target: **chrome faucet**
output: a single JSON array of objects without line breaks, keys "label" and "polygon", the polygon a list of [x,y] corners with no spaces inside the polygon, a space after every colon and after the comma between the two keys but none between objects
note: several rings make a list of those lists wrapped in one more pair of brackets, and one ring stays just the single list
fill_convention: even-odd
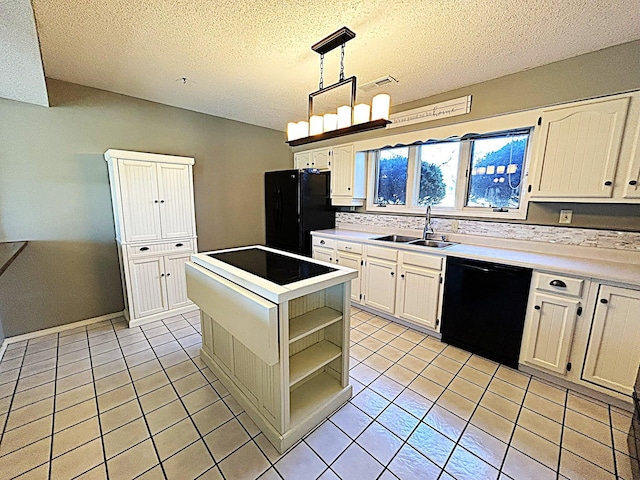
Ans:
[{"label": "chrome faucet", "polygon": [[424,229],[423,232],[423,240],[427,240],[429,235],[432,235],[434,232],[433,228],[431,224],[431,205],[428,205],[426,210],[425,223]]}]

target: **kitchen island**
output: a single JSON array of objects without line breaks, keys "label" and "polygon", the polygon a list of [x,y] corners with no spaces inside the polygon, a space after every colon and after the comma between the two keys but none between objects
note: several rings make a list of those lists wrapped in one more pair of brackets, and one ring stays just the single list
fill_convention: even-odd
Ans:
[{"label": "kitchen island", "polygon": [[186,265],[187,290],[189,298],[201,308],[202,344],[201,357],[277,449],[282,452],[291,446],[348,400],[352,391],[349,381],[349,329],[351,280],[357,277],[357,271],[262,246],[252,246],[194,254]]}]

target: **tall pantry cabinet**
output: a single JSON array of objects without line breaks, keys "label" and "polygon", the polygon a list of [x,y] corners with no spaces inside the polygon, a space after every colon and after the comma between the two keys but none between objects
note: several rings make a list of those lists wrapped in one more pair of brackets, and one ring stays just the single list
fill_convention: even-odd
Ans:
[{"label": "tall pantry cabinet", "polygon": [[195,310],[197,306],[187,298],[184,264],[197,249],[195,223],[192,167],[194,163],[194,158],[109,149],[104,155],[108,167],[116,234],[125,302],[125,315],[131,327]]}]

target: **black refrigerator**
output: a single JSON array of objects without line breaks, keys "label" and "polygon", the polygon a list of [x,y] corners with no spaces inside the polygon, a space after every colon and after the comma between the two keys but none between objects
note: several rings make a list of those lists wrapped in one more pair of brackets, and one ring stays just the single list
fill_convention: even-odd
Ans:
[{"label": "black refrigerator", "polygon": [[335,228],[335,210],[331,207],[330,194],[330,172],[320,172],[316,170],[286,170],[281,171],[265,172],[266,239],[266,245],[275,248],[305,255],[311,256],[311,240],[310,231]]}]

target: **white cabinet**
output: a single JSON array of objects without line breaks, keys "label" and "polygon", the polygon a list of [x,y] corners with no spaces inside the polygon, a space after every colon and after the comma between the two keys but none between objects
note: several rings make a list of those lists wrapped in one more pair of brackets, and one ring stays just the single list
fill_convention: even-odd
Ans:
[{"label": "white cabinet", "polygon": [[191,166],[182,164],[164,164],[146,161],[120,159],[117,163],[117,175],[119,182],[119,195],[120,201],[115,207],[122,212],[121,241],[134,242],[189,237],[194,235],[193,206],[193,196],[191,178]]},{"label": "white cabinet", "polygon": [[326,262],[331,263],[335,263],[335,240],[321,237],[313,236],[312,239],[312,258]]},{"label": "white cabinet", "polygon": [[539,272],[533,272],[522,343],[520,362],[566,376],[570,368],[569,361],[577,317],[581,315],[585,280],[577,278]]},{"label": "white cabinet", "polygon": [[145,258],[132,260],[129,263],[131,283],[132,304],[134,317],[142,317],[165,311],[168,308],[164,278],[163,259],[158,257]]},{"label": "white cabinet", "polygon": [[441,284],[442,280],[442,258],[425,254],[416,254],[402,251],[397,292],[397,301],[396,316],[400,318],[433,330],[439,331],[440,322],[439,321]]},{"label": "white cabinet", "polygon": [[363,206],[366,195],[366,152],[354,152],[354,145],[344,145],[332,148],[331,157],[331,195],[332,205],[339,206]]},{"label": "white cabinet", "polygon": [[323,148],[314,150],[300,152],[294,153],[294,169],[300,169],[313,168],[321,170],[330,170],[330,160],[331,148]]},{"label": "white cabinet", "polygon": [[363,300],[364,305],[392,315],[395,313],[396,292],[397,250],[372,246],[368,245],[366,249],[366,255],[364,281],[365,281]]},{"label": "white cabinet", "polygon": [[[626,95],[580,102],[570,105],[551,108],[544,111],[539,121],[540,129],[536,151],[535,171],[531,186],[531,200],[550,201],[623,202],[640,197],[637,182],[640,175],[640,162],[637,144],[637,137],[640,133],[634,129],[638,123],[638,95]],[[636,147],[632,147],[634,133],[636,137]]]},{"label": "white cabinet", "polygon": [[341,241],[337,241],[335,257],[337,263],[341,265],[358,271],[358,277],[351,281],[351,301],[357,303],[361,303],[362,299],[362,291],[361,287],[362,283],[362,273],[363,259],[362,255],[363,245],[358,243]]},{"label": "white cabinet", "polygon": [[582,378],[587,381],[627,395],[631,395],[640,362],[640,291],[631,289],[605,285],[601,285],[595,309],[591,331],[586,353]]},{"label": "white cabinet", "polygon": [[192,166],[194,162],[192,158],[116,150],[109,150],[104,154],[108,167],[111,190],[125,301],[125,315],[132,326],[157,320],[198,308],[187,298],[184,265],[196,248]]},{"label": "white cabinet", "polygon": [[366,196],[366,152],[355,152],[353,144],[342,145],[294,153],[294,165],[295,169],[314,168],[331,171],[331,200],[333,206],[363,206]]}]

